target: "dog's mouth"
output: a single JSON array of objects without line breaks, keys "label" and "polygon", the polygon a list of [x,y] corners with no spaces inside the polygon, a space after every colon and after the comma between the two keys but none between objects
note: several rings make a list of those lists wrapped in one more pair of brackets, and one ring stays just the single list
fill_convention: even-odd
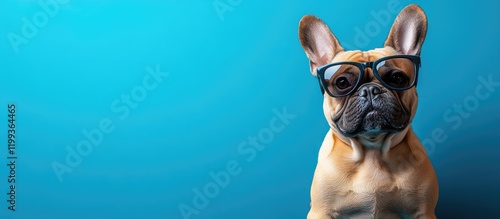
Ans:
[{"label": "dog's mouth", "polygon": [[352,126],[347,126],[341,124],[340,120],[336,121],[335,123],[339,131],[343,133],[347,137],[354,137],[360,135],[375,136],[381,133],[392,133],[399,132],[405,129],[409,122],[402,122],[397,124],[389,123],[386,118],[383,117],[381,112],[377,111],[371,111],[366,114],[362,121]]},{"label": "dog's mouth", "polygon": [[393,133],[402,131],[406,128],[410,121],[410,115],[404,107],[398,101],[391,98],[385,98],[369,101],[354,98],[347,102],[343,111],[336,116],[332,120],[339,131],[347,137],[354,137],[360,135],[373,135],[375,136],[381,133]]}]

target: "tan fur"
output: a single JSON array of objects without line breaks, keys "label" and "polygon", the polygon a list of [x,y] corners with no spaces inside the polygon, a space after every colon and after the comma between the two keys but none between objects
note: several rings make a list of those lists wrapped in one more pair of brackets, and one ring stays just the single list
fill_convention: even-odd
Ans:
[{"label": "tan fur", "polygon": [[[438,187],[436,175],[424,148],[412,129],[411,124],[403,131],[393,134],[389,134],[371,146],[372,142],[359,138],[349,138],[344,136],[333,126],[332,115],[339,111],[341,106],[339,98],[334,98],[325,93],[323,107],[325,116],[331,128],[326,135],[318,155],[318,163],[315,171],[311,189],[311,207],[307,219],[355,218],[435,218],[434,209],[437,203],[438,195]],[[344,51],[332,34],[335,51],[334,55],[321,56],[331,59],[311,59],[311,71],[324,64],[343,61],[368,62],[387,56],[399,54],[395,47],[387,42],[395,40],[393,28],[387,41],[385,47],[367,51]],[[400,102],[411,110],[411,120],[415,114],[417,106],[417,93],[414,87],[400,95]],[[418,13],[424,14],[418,6],[409,6],[407,10],[414,10]],[[371,69],[366,69],[365,75],[374,79]],[[308,57],[314,57],[313,51],[309,51],[305,48]],[[318,25],[322,25],[312,18],[306,18]],[[301,22],[300,32],[307,25]],[[301,35],[301,41],[305,35]]]}]

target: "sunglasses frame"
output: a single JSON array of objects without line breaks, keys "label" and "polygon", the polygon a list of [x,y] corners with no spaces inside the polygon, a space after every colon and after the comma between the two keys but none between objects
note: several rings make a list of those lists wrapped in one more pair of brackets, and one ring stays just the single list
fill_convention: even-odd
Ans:
[{"label": "sunglasses frame", "polygon": [[[381,84],[385,87],[392,90],[398,91],[402,91],[407,90],[411,88],[417,84],[419,68],[421,67],[421,60],[419,56],[411,55],[394,55],[381,58],[372,62],[358,63],[360,62],[336,62],[321,66],[317,68],[317,76],[322,94],[326,91],[331,97],[341,97],[349,95],[353,92],[359,87],[364,76],[364,68],[371,68],[374,75]],[[403,88],[399,88],[388,85],[387,83],[383,81],[376,68],[373,68],[373,66],[377,66],[380,62],[394,58],[404,58],[408,59],[413,62],[414,65],[415,77],[412,83],[408,86]],[[335,95],[330,92],[327,88],[326,81],[324,77],[325,72],[329,67],[343,64],[348,64],[356,66],[361,71],[355,85],[350,91],[344,94],[340,95]]]}]

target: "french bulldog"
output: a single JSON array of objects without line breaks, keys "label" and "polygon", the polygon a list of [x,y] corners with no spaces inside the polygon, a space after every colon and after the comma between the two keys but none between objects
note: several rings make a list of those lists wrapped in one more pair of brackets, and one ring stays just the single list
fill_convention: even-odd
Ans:
[{"label": "french bulldog", "polygon": [[299,24],[299,40],[309,60],[311,74],[317,77],[324,96],[323,107],[325,116],[330,128],[319,150],[318,161],[311,187],[311,204],[307,219],[356,218],[435,218],[435,209],[438,198],[438,184],[436,174],[423,146],[411,127],[411,123],[417,108],[417,96],[416,87],[420,62],[420,54],[427,30],[427,18],[423,10],[417,5],[409,5],[400,12],[392,26],[383,47],[367,51],[353,50],[345,51],[327,25],[317,17],[310,15],[303,16]]}]

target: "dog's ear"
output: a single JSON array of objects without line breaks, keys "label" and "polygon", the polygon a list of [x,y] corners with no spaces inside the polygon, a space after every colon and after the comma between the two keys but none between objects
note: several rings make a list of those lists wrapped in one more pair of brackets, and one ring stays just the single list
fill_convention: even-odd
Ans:
[{"label": "dog's ear", "polygon": [[325,23],[318,18],[314,16],[310,15],[306,15],[300,20],[299,27],[299,36],[300,42],[306,54],[310,61],[310,70],[312,74],[316,76],[316,68],[329,63],[335,54],[343,50],[335,36],[332,33]]},{"label": "dog's ear", "polygon": [[401,54],[412,55],[420,55],[421,48],[425,38],[427,30],[427,19],[425,14],[423,10],[417,5],[413,4],[406,7],[400,12],[395,21],[391,29],[388,37],[384,45],[392,47]]}]

